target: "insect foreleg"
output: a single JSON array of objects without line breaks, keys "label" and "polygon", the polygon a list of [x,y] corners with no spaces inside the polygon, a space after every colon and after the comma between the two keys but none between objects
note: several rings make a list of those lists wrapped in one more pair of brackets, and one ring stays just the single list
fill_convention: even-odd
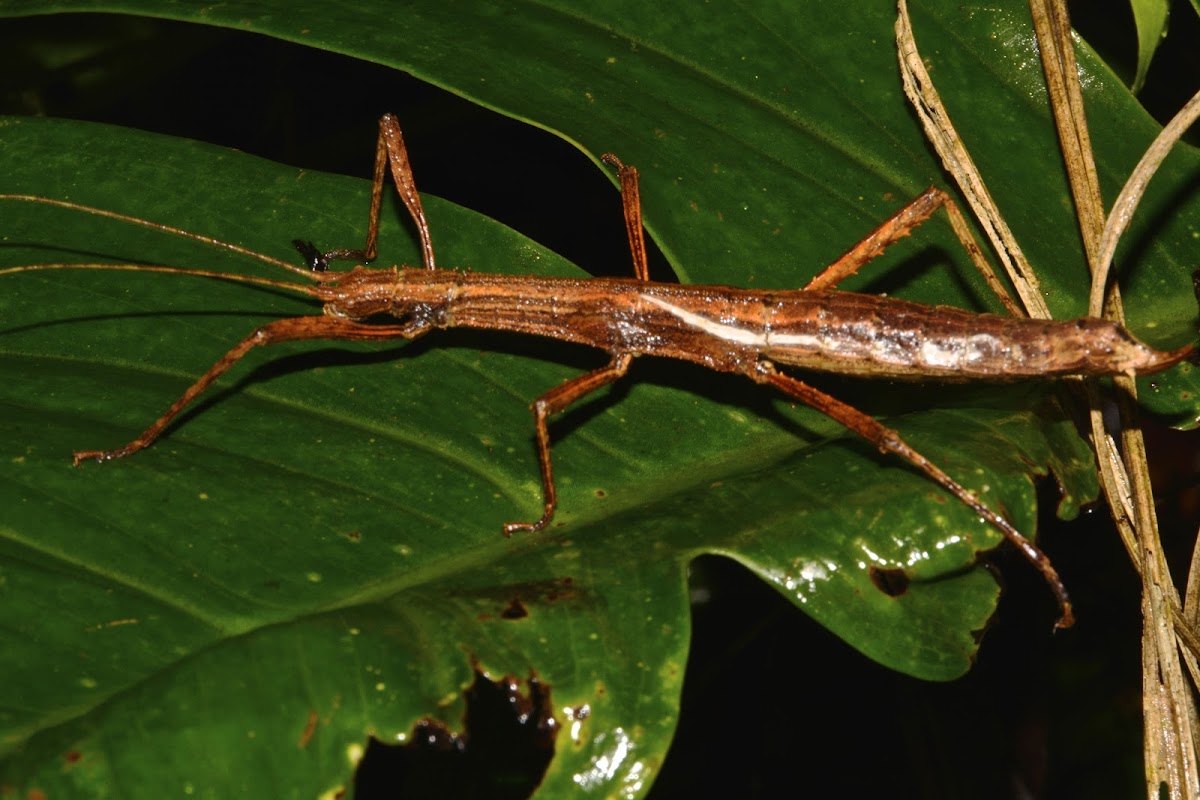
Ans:
[{"label": "insect foreleg", "polygon": [[962,246],[990,288],[1012,316],[1024,316],[1024,312],[1009,296],[980,249],[963,214],[950,196],[940,189],[931,186],[887,219],[863,239],[812,279],[803,289],[809,290],[834,288],[841,280],[855,273],[864,265],[882,254],[887,247],[909,234],[918,226],[929,219],[938,208],[944,208],[954,231]]},{"label": "insect foreleg", "polygon": [[423,265],[427,269],[435,269],[435,258],[428,224],[424,213],[399,124],[394,114],[386,114],[380,119],[367,236],[363,249],[338,249],[326,252],[315,259],[306,254],[310,267],[316,271],[325,271],[330,260],[347,260],[370,262],[376,258],[378,232],[384,182],[388,164],[399,195],[416,225],[421,245]]},{"label": "insect foreleg", "polygon": [[564,410],[576,401],[624,376],[633,357],[628,353],[615,355],[608,365],[570,380],[543,394],[531,404],[535,425],[535,437],[543,490],[544,510],[542,517],[535,523],[508,523],[503,527],[506,536],[516,532],[541,530],[547,526],[553,517],[557,502],[551,459],[550,442],[547,420],[549,416]]},{"label": "insect foreleg", "polygon": [[219,377],[257,346],[290,341],[315,339],[366,340],[403,338],[412,339],[426,332],[430,326],[400,326],[366,325],[349,320],[325,316],[305,316],[274,321],[257,329],[233,348],[198,379],[151,425],[139,436],[124,446],[110,450],[80,451],[73,454],[75,466],[86,460],[106,461],[130,455],[152,444],[181,412]]},{"label": "insect foreleg", "polygon": [[870,416],[803,382],[776,370],[770,362],[759,360],[748,375],[758,382],[770,384],[828,416],[864,438],[884,452],[894,453],[907,461],[971,508],[1020,549],[1025,558],[1041,572],[1055,595],[1060,607],[1060,616],[1055,628],[1069,628],[1074,622],[1072,608],[1064,586],[1048,557],[1034,544],[1015,529],[1006,519],[995,512],[937,466],[906,443],[897,432],[885,426]]}]

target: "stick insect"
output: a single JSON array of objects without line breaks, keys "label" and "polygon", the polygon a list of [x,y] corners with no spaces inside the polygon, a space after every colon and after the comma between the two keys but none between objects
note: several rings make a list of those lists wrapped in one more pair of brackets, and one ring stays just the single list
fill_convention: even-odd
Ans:
[{"label": "stick insect", "polygon": [[[196,275],[281,288],[311,296],[323,304],[323,314],[275,320],[256,329],[209,368],[139,436],[118,448],[74,452],[74,464],[128,457],[156,441],[186,407],[256,346],[313,339],[369,341],[416,338],[438,328],[461,327],[519,332],[588,345],[608,352],[609,363],[548,390],[531,404],[543,496],[542,514],[536,521],[506,523],[504,534],[541,531],[551,523],[558,505],[547,420],[591,393],[624,377],[634,357],[649,355],[690,361],[717,371],[736,373],[772,387],[836,420],[884,452],[897,455],[963,502],[1010,540],[1043,575],[1060,603],[1059,628],[1073,624],[1073,614],[1067,592],[1048,558],[1006,520],[880,421],[778,369],[775,364],[867,378],[925,381],[1011,381],[1057,377],[1148,373],[1164,369],[1191,355],[1194,345],[1167,352],[1151,349],[1111,322],[1087,318],[1067,322],[1005,317],[836,290],[836,285],[943,208],[965,249],[985,275],[991,274],[959,210],[948,195],[932,187],[901,208],[800,290],[765,290],[651,282],[647,268],[637,170],[608,153],[602,160],[617,170],[635,277],[578,279],[482,274],[437,268],[430,233],[397,119],[389,113],[380,120],[366,240],[363,248],[322,251],[308,241],[293,241],[307,264],[301,267],[198,234],[105,210],[54,199],[21,195],[0,195],[0,199],[58,206],[171,233],[254,257],[312,279],[316,285],[164,266],[79,264],[28,265],[0,272],[65,268],[125,269]],[[417,229],[423,267],[329,269],[333,260],[374,261],[383,191],[388,172]]]}]

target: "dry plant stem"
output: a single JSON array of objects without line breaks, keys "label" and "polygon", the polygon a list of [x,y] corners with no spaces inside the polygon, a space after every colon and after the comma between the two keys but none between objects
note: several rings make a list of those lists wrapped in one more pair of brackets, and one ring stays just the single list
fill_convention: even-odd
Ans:
[{"label": "dry plant stem", "polygon": [[[1196,797],[1200,787],[1196,739],[1198,728],[1194,693],[1182,674],[1175,630],[1184,626],[1177,594],[1162,553],[1143,440],[1137,420],[1135,380],[1123,376],[1115,379],[1121,423],[1122,448],[1097,447],[1102,484],[1122,539],[1141,578],[1143,623],[1142,654],[1144,741],[1147,797],[1159,797],[1164,786],[1170,798]],[[1186,127],[1179,114],[1155,141],[1132,174],[1106,222],[1095,170],[1065,3],[1060,0],[1030,0],[1059,137],[1077,209],[1077,216],[1092,276],[1088,313],[1118,321],[1122,319],[1120,295],[1115,285],[1106,297],[1109,270],[1116,245],[1157,166]],[[1088,392],[1093,443],[1108,442],[1101,401],[1094,385]],[[1194,680],[1197,675],[1195,653],[1184,653]]]},{"label": "dry plant stem", "polygon": [[1200,665],[1197,654],[1200,654],[1200,535],[1198,535],[1193,547],[1192,557],[1185,587],[1185,593],[1182,610],[1176,615],[1175,633],[1185,645],[1183,654],[1194,684],[1200,686]]},{"label": "dry plant stem", "polygon": [[[1140,433],[1125,415],[1124,452],[1131,472],[1125,471],[1113,447],[1099,447],[1102,484],[1127,548],[1143,579],[1146,758],[1148,796],[1158,796],[1159,786],[1167,786],[1171,797],[1195,797],[1200,781],[1197,776],[1195,736],[1197,715],[1193,695],[1182,678],[1171,628],[1186,646],[1194,646],[1197,636],[1185,625],[1161,554]],[[1136,170],[1106,226],[1083,108],[1068,18],[1064,3],[1030,0],[1049,91],[1078,214],[1080,228],[1093,277],[1090,313],[1099,317],[1108,266],[1116,242],[1153,168]],[[1020,251],[994,210],[974,166],[958,138],[917,53],[904,0],[899,0],[897,39],[905,89],[940,156],[963,190],[1011,275],[1008,256],[1021,263]],[[1173,122],[1142,160],[1156,167],[1178,135]],[[1123,414],[1132,415],[1136,397],[1132,379],[1122,376],[1115,379],[1123,400]],[[1109,442],[1095,399],[1091,413],[1094,443]],[[1043,305],[1025,292],[1026,284],[1013,280],[1031,314],[1049,316]],[[1194,680],[1200,681],[1194,650],[1184,654]],[[1105,310],[1119,315],[1120,299],[1114,289]],[[1133,474],[1132,494],[1121,491],[1131,484],[1126,474]],[[1029,286],[1035,285],[1032,273],[1024,273]]]},{"label": "dry plant stem", "polygon": [[[1030,0],[1031,13],[1039,46],[1050,103],[1077,211],[1077,218],[1089,264],[1095,263],[1097,245],[1105,214],[1088,129],[1069,22],[1065,7],[1054,0]],[[1090,310],[1092,316],[1100,316],[1100,307]]]},{"label": "dry plant stem", "polygon": [[1045,320],[1051,316],[1043,298],[1037,277],[987,189],[982,177],[956,131],[918,52],[905,0],[899,0],[896,33],[901,75],[905,93],[918,115],[928,139],[938,153],[946,169],[954,178],[989,240],[1028,315]]},{"label": "dry plant stem", "polygon": [[[1140,428],[1127,425],[1122,430],[1124,464],[1133,476],[1135,521],[1141,550],[1143,583],[1142,603],[1143,621],[1143,701],[1145,732],[1144,741],[1148,798],[1160,796],[1160,787],[1166,785],[1169,798],[1195,798],[1200,792],[1200,768],[1197,745],[1198,723],[1194,687],[1185,679],[1180,663],[1182,639],[1175,632],[1183,623],[1177,590],[1171,578],[1160,541],[1156,514],[1152,498],[1144,442]],[[1136,419],[1136,401],[1132,392],[1126,390],[1118,400],[1122,422]],[[1194,653],[1184,650],[1182,654],[1195,680],[1196,666]],[[1115,380],[1119,392],[1123,385],[1135,383],[1132,378],[1120,378]]]},{"label": "dry plant stem", "polygon": [[[1200,628],[1200,536],[1198,536],[1193,548],[1186,585],[1183,606],[1184,629],[1195,634]],[[1195,653],[1200,652],[1200,648],[1189,647]]]},{"label": "dry plant stem", "polygon": [[[1078,70],[1066,9],[1054,0],[1030,0],[1030,8],[1041,56],[1051,108],[1076,209],[1076,215],[1092,281],[1093,297],[1097,286],[1103,291],[1103,283],[1097,283],[1097,263],[1105,216],[1077,74]],[[1106,477],[1102,471],[1101,478],[1123,541],[1140,572],[1141,564],[1136,552],[1133,514],[1118,513],[1117,498],[1123,496],[1120,488],[1129,486],[1127,476],[1123,474]],[[1106,440],[1099,410],[1102,404],[1094,387],[1087,392],[1092,419],[1092,439],[1095,444]],[[1112,313],[1121,314],[1119,295],[1115,291],[1110,300]],[[1103,313],[1102,304],[1089,305],[1089,314],[1098,317]],[[1098,458],[1102,461],[1108,450],[1095,446]],[[1113,469],[1121,470],[1118,462],[1113,462]]]},{"label": "dry plant stem", "polygon": [[1142,157],[1119,194],[1105,223],[1101,237],[1098,263],[1101,268],[1093,282],[1092,295],[1089,302],[1089,313],[1094,315],[1102,300],[1103,291],[1119,239],[1126,229],[1151,179],[1172,148],[1200,116],[1200,93],[1198,91],[1172,119],[1158,135]]},{"label": "dry plant stem", "polygon": [[[1141,607],[1143,619],[1142,660],[1144,751],[1147,797],[1160,798],[1160,788],[1165,786],[1167,798],[1196,798],[1197,781],[1195,732],[1198,728],[1193,691],[1181,673],[1177,640],[1184,645],[1183,657],[1195,682],[1197,674],[1194,652],[1198,643],[1194,632],[1185,625],[1158,540],[1153,505],[1138,501],[1126,467],[1146,463],[1140,428],[1124,428],[1120,449],[1104,429],[1098,412],[1092,411],[1093,439],[1105,443],[1099,453],[1101,482],[1115,522],[1142,582]],[[1136,402],[1129,390],[1132,379],[1116,378],[1121,418],[1127,421]],[[1093,383],[1088,385],[1093,409],[1102,402]]]},{"label": "dry plant stem", "polygon": [[[770,385],[837,420],[884,452],[894,453],[963,502],[1017,546],[1053,589],[1061,607],[1060,627],[1071,624],[1072,614],[1065,590],[1048,559],[1005,520],[891,430],[865,414],[776,369],[775,364],[866,377],[941,381],[1043,379],[1055,376],[1135,373],[1163,369],[1192,353],[1193,347],[1163,353],[1146,347],[1117,326],[1096,319],[1059,322],[995,316],[834,290],[836,283],[870,261],[941,207],[946,209],[973,258],[985,264],[953,202],[934,188],[898,211],[814,280],[821,290],[752,290],[721,286],[684,286],[648,281],[636,170],[608,154],[603,160],[617,166],[635,278],[573,279],[481,274],[437,269],[428,227],[397,121],[390,114],[381,119],[366,246],[322,253],[309,243],[297,242],[318,286],[272,283],[322,300],[324,315],[278,320],[259,328],[220,359],[138,437],[120,448],[76,452],[75,462],[125,457],[152,444],[188,405],[234,364],[260,345],[311,339],[355,340],[412,339],[438,328],[463,327],[541,335],[607,350],[610,363],[547,391],[531,405],[543,492],[543,513],[537,521],[508,523],[505,533],[542,530],[554,517],[557,501],[547,420],[593,392],[623,377],[634,356],[649,355],[680,359]],[[375,255],[383,183],[389,170],[420,235],[424,268],[327,270],[331,259],[369,259]],[[47,203],[92,213],[88,207],[55,201]],[[41,265],[0,272],[62,267]],[[156,225],[101,212],[139,225]],[[382,316],[397,320],[397,324],[378,324]],[[232,281],[243,277],[207,273]],[[25,196],[7,199],[41,202]]]}]

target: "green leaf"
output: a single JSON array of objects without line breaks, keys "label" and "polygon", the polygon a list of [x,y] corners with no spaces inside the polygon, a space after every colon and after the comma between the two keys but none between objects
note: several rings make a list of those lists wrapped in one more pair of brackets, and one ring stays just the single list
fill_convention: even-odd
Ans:
[{"label": "green leaf", "polygon": [[[965,672],[999,589],[977,560],[999,537],[912,470],[746,382],[684,366],[638,362],[622,388],[586,404],[552,426],[561,508],[552,531],[505,540],[499,526],[541,511],[527,402],[604,357],[506,335],[452,331],[393,348],[311,342],[255,354],[151,449],[114,464],[70,467],[71,451],[126,442],[255,324],[314,308],[278,293],[181,277],[95,272],[27,272],[0,277],[0,352],[4,381],[0,563],[7,695],[1,713],[4,785],[79,795],[156,796],[183,788],[201,796],[310,796],[346,785],[368,733],[392,743],[430,716],[457,730],[474,664],[494,675],[536,676],[551,689],[554,709],[589,707],[578,733],[561,732],[542,791],[553,797],[593,780],[607,793],[640,796],[659,769],[675,726],[689,631],[685,570],[701,552],[735,557],[867,656],[914,675],[942,680]],[[269,15],[260,2],[205,9],[204,22],[243,27],[403,68],[475,100],[562,133],[590,157],[610,149],[640,168],[649,227],[683,280],[796,287],[930,181],[942,180],[898,89],[888,6],[845,10],[827,4],[697,11],[607,7],[588,14],[547,5],[477,11],[416,5],[401,26],[378,6],[342,4]],[[82,123],[7,118],[0,129],[3,191],[72,199],[235,241],[283,258],[297,235],[334,247],[362,238],[366,182],[298,170],[210,146]],[[1031,48],[1021,11],[946,4],[919,12],[916,32],[948,102],[970,102],[959,123],[1023,243],[1046,270],[1052,305],[1068,314],[1082,309],[1083,269],[1037,80],[1011,65]],[[1026,532],[1033,529],[1032,477],[1051,464],[1079,497],[1089,492],[1086,450],[1034,389],[942,389],[881,387],[823,378],[820,385],[882,417]],[[1175,194],[1195,154],[1172,158],[1145,223],[1122,260],[1136,332],[1159,344],[1190,339],[1194,200]],[[3,204],[3,265],[113,258],[269,275],[264,266],[144,230],[47,207]],[[426,204],[442,264],[515,274],[579,274],[571,265],[495,222],[430,197]],[[940,219],[850,283],[935,302],[987,304]],[[1114,187],[1154,128],[1102,67],[1086,58],[1105,187]],[[382,260],[417,260],[394,202],[386,209]],[[1160,382],[1169,412],[1195,411],[1183,376]],[[146,4],[158,14],[189,17],[191,8]],[[898,571],[908,583],[902,593],[878,578]],[[0,3],[0,13],[32,13],[30,4]]]},{"label": "green leaf", "polygon": [[1138,53],[1136,73],[1131,89],[1134,94],[1140,92],[1144,84],[1154,54],[1162,38],[1166,35],[1169,12],[1169,3],[1165,0],[1130,0],[1130,6],[1134,17],[1138,42]]}]

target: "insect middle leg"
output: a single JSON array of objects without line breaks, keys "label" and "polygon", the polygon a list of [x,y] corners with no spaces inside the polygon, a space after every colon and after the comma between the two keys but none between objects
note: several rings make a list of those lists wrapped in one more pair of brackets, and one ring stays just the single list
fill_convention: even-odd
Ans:
[{"label": "insect middle leg", "polygon": [[564,410],[576,401],[624,376],[633,358],[632,354],[622,353],[614,356],[608,365],[565,382],[537,398],[531,406],[535,423],[535,437],[543,490],[544,510],[540,519],[533,523],[509,523],[504,526],[505,536],[524,531],[534,532],[544,529],[552,519],[557,503],[550,448],[550,440],[547,421],[550,416]]},{"label": "insect middle leg", "polygon": [[[573,379],[543,394],[531,406],[535,423],[535,436],[543,489],[544,509],[542,517],[536,523],[509,523],[504,526],[505,535],[523,531],[538,531],[544,529],[552,519],[557,504],[547,419],[594,391],[619,379],[624,376],[633,357],[630,353],[614,354],[608,365]],[[614,154],[603,154],[602,161],[617,168],[620,181],[623,212],[636,277],[644,282],[649,280],[644,239],[637,169],[624,164]]]}]

